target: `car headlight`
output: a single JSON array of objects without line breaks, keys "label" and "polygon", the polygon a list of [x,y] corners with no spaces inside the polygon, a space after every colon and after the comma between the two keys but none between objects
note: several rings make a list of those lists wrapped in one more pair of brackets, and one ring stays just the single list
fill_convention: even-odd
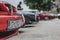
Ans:
[{"label": "car headlight", "polygon": [[8,31],[16,29],[20,27],[21,25],[21,21],[19,20],[9,20],[8,23]]}]

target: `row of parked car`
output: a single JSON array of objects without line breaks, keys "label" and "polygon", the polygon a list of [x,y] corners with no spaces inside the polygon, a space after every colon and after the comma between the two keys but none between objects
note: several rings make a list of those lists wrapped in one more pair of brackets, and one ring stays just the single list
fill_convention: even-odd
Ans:
[{"label": "row of parked car", "polygon": [[47,12],[45,11],[39,14],[40,20],[50,20],[55,18],[59,18],[60,20],[60,13],[54,12]]},{"label": "row of parked car", "polygon": [[17,13],[20,15],[24,15],[23,16],[25,20],[25,24],[29,24],[34,22],[38,22],[39,20],[39,18],[38,11],[31,10],[27,11],[19,11],[18,9]]},{"label": "row of parked car", "polygon": [[16,7],[15,7],[9,3],[4,1],[1,1],[0,4],[0,37],[1,35],[5,36],[2,34],[11,33],[11,31],[17,30],[18,29],[22,27],[24,27],[24,25],[28,24],[32,24],[33,22],[37,22],[37,23],[41,20],[47,20],[54,19],[56,17],[60,18],[60,14],[54,14],[49,12],[45,12],[41,13],[37,11],[32,10],[26,11],[21,11],[16,9]]},{"label": "row of parked car", "polygon": [[34,22],[38,22],[39,20],[39,15],[37,13],[39,12],[33,11],[21,11],[16,9],[16,7],[7,2],[3,1],[0,1],[0,37],[11,33],[12,32],[17,30],[22,27],[24,27],[24,25],[28,24],[32,24]]}]

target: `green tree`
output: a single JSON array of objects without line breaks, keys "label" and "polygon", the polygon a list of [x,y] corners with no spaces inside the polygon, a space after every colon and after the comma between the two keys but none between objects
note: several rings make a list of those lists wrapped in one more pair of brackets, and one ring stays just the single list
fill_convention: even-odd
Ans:
[{"label": "green tree", "polygon": [[[29,0],[25,0],[25,2],[27,5],[27,7],[28,5],[30,9],[36,9],[40,11],[41,10],[46,10],[47,11],[51,9],[52,5],[52,4],[51,0]],[[55,0],[52,0],[53,1]]]}]

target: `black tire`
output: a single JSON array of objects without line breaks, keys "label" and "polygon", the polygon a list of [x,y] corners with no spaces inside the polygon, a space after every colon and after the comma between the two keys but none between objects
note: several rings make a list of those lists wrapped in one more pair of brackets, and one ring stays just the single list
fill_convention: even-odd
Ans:
[{"label": "black tire", "polygon": [[20,27],[23,28],[25,27],[25,23],[23,26]]},{"label": "black tire", "polygon": [[45,16],[44,19],[45,20],[49,20],[49,17]]},{"label": "black tire", "polygon": [[25,24],[31,24],[32,23],[30,19],[31,18],[25,18]]}]

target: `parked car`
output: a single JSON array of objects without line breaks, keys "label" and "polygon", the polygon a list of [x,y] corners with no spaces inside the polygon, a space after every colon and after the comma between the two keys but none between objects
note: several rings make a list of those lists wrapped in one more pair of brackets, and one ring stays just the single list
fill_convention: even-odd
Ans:
[{"label": "parked car", "polygon": [[60,19],[60,13],[57,14],[59,19]]},{"label": "parked car", "polygon": [[55,18],[59,17],[58,16],[57,12],[54,12],[50,11],[49,13]]},{"label": "parked car", "polygon": [[24,14],[25,20],[25,24],[29,24],[34,22],[38,22],[39,20],[39,18],[38,13],[37,13],[34,11],[22,11],[23,16]]},{"label": "parked car", "polygon": [[22,27],[20,28],[25,27],[25,18],[21,11],[19,10],[17,10],[17,14],[21,16],[22,16],[23,20],[22,24],[24,25],[22,26],[20,26]]},{"label": "parked car", "polygon": [[8,33],[7,36],[10,32],[11,34],[11,31],[14,31],[20,28],[23,24],[22,25],[23,20],[22,16],[18,15],[16,11],[14,6],[7,2],[3,1],[3,3],[1,0],[0,5],[0,36],[3,35],[3,36],[7,33]]},{"label": "parked car", "polygon": [[48,12],[44,12],[39,14],[40,20],[47,20],[54,19],[54,14]]}]

